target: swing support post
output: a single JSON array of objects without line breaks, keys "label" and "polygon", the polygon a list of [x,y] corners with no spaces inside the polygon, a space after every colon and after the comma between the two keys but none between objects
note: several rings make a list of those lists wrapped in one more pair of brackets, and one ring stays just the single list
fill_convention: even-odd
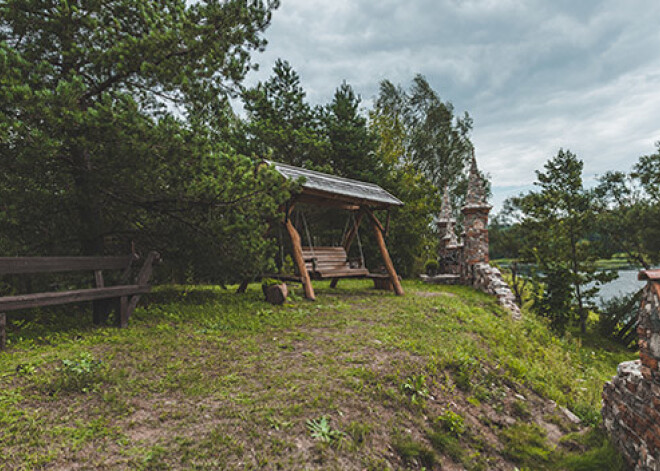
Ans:
[{"label": "swing support post", "polygon": [[404,292],[393,264],[385,243],[383,234],[385,229],[375,215],[370,209],[365,209],[365,210],[371,221],[377,244],[381,253],[385,267],[388,273],[396,295],[403,296]]},{"label": "swing support post", "polygon": [[285,219],[284,223],[292,243],[294,261],[298,269],[304,289],[306,298],[313,301],[315,300],[315,295],[309,274],[306,267],[302,252],[301,238],[298,232],[290,220],[290,215],[293,209],[294,205],[290,205],[285,212]]}]

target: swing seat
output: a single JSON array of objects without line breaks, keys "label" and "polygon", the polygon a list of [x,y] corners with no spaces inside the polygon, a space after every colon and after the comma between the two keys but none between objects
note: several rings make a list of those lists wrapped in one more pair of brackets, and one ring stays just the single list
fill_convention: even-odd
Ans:
[{"label": "swing seat", "polygon": [[353,260],[348,258],[346,251],[343,247],[308,247],[302,246],[302,253],[306,268],[309,274],[311,279],[346,278],[356,278],[369,276],[370,274],[367,268],[363,267],[360,259]]}]

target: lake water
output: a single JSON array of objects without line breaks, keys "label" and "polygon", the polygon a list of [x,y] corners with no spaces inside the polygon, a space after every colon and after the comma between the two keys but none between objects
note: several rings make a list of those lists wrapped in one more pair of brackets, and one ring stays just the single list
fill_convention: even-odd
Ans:
[{"label": "lake water", "polygon": [[600,289],[598,297],[607,300],[613,297],[621,295],[630,294],[635,292],[643,287],[645,283],[637,280],[637,276],[640,270],[638,269],[625,269],[618,271],[619,277],[616,279],[602,286]]}]

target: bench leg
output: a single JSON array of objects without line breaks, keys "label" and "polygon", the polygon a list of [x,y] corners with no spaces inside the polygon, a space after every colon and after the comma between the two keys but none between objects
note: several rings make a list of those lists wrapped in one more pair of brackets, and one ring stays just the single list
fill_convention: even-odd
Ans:
[{"label": "bench leg", "polygon": [[248,280],[243,280],[245,281],[242,281],[236,292],[236,293],[240,294],[245,292],[248,286],[249,282]]},{"label": "bench leg", "polygon": [[104,325],[106,324],[111,311],[115,310],[115,305],[113,299],[100,299],[92,302],[93,316],[93,323],[98,326],[99,325]]},{"label": "bench leg", "polygon": [[339,278],[333,278],[330,285],[331,288],[335,288],[337,285],[339,281]]},{"label": "bench leg", "polygon": [[0,350],[4,350],[6,346],[6,314],[4,313],[0,313]]},{"label": "bench leg", "polygon": [[130,315],[128,307],[128,297],[124,296],[120,298],[119,321],[119,328],[126,328],[128,324],[129,315]]}]

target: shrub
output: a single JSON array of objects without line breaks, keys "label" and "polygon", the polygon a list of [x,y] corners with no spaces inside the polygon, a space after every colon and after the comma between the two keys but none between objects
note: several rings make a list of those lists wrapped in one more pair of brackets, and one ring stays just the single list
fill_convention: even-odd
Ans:
[{"label": "shrub", "polygon": [[62,365],[56,370],[57,374],[52,384],[53,391],[64,391],[81,392],[86,393],[94,389],[102,382],[104,365],[101,360],[95,359],[90,352],[82,352],[75,358],[62,360]]},{"label": "shrub", "polygon": [[425,265],[424,269],[426,274],[430,276],[433,276],[437,274],[439,269],[439,264],[437,260],[435,260],[431,259],[426,262]]}]

